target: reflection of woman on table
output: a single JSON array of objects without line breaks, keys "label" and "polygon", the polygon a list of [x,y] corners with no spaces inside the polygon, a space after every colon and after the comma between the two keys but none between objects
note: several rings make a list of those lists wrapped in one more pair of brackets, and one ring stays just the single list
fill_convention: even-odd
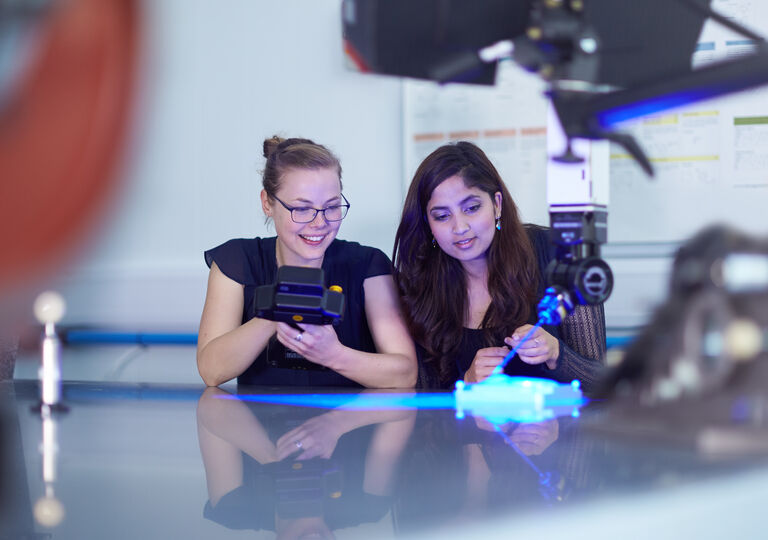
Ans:
[{"label": "reflection of woman on table", "polygon": [[[541,455],[555,443],[559,435],[559,423],[557,418],[539,422],[518,424],[513,422],[496,427],[482,418],[476,418],[476,425],[482,430],[495,433],[498,429],[504,436],[490,437],[485,443],[475,442],[463,445],[463,453],[466,466],[466,494],[460,510],[455,513],[455,519],[459,521],[471,516],[484,513],[494,508],[494,504],[504,506],[505,501],[493,499],[498,495],[498,486],[505,486],[508,491],[510,483],[516,490],[523,491],[521,479],[534,477],[534,472],[528,464],[531,457]],[[504,466],[500,469],[494,457],[501,454],[504,458]],[[536,497],[537,492],[529,487],[525,495]],[[516,474],[510,479],[510,465],[514,466]],[[493,485],[494,476],[497,481]]]},{"label": "reflection of woman on table", "polygon": [[604,455],[582,431],[578,419],[567,417],[553,418],[531,423],[512,422],[496,425],[484,419],[468,417],[458,423],[451,413],[432,414],[420,421],[414,435],[417,451],[409,451],[401,466],[404,483],[400,489],[396,514],[400,534],[413,533],[436,526],[448,527],[513,513],[565,503],[582,498],[595,490],[599,480],[596,468],[604,464]]},{"label": "reflection of woman on table", "polygon": [[[279,417],[269,405],[249,405],[237,399],[227,399],[231,394],[214,387],[208,387],[198,403],[198,436],[205,469],[209,500],[203,513],[206,517],[233,529],[275,530],[280,538],[290,538],[312,533],[328,537],[332,529],[381,520],[391,507],[395,473],[400,457],[413,429],[414,411],[350,410],[338,408],[319,414],[314,409],[292,408],[288,417],[282,409]],[[263,410],[268,417],[258,418],[251,407]],[[305,487],[301,492],[293,488],[298,482]],[[307,490],[307,485],[321,489]],[[295,428],[297,420],[304,420]],[[306,494],[315,493],[308,499]]]}]

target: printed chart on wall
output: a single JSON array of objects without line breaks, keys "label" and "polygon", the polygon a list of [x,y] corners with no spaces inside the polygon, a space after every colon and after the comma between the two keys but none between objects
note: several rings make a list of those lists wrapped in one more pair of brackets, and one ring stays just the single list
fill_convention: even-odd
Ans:
[{"label": "printed chart on wall", "polygon": [[[728,223],[746,232],[763,235],[768,232],[765,210],[768,206],[768,89],[762,88],[708,101],[637,121],[623,129],[634,134],[653,164],[657,176],[650,180],[620,147],[612,145],[610,171],[609,242],[637,242],[640,234],[645,242],[676,242],[685,240],[707,225],[714,223]],[[694,67],[737,58],[753,51],[753,43],[710,21],[705,24],[693,60]],[[768,35],[768,3],[761,0],[713,0],[712,8],[763,35]]]},{"label": "printed chart on wall", "polygon": [[537,76],[529,74],[510,61],[500,63],[495,87],[459,84],[440,85],[424,81],[406,80],[403,85],[404,131],[404,178],[406,191],[418,166],[424,158],[436,148],[451,141],[466,140],[473,142],[484,150],[499,171],[518,206],[523,221],[544,224],[549,222],[546,200],[546,137],[547,99],[543,96],[544,84]]}]

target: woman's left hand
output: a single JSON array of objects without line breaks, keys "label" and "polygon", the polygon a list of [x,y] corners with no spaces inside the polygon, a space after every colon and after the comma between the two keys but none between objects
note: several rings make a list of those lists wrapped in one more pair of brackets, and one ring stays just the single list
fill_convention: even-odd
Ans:
[{"label": "woman's left hand", "polygon": [[283,322],[278,322],[277,327],[277,338],[283,345],[301,355],[309,361],[328,367],[334,357],[342,346],[335,331],[331,325],[321,325],[299,324],[303,332]]},{"label": "woman's left hand", "polygon": [[551,419],[546,421],[534,423],[522,424],[517,425],[509,434],[509,438],[526,456],[539,455],[552,445],[558,438],[559,434],[559,423],[557,419]]},{"label": "woman's left hand", "polygon": [[[555,369],[557,366],[557,361],[560,352],[559,345],[559,340],[541,328],[537,328],[533,335],[529,337],[527,341],[521,345],[517,352],[517,354],[522,361],[532,365],[545,363],[549,369]],[[521,341],[534,326],[527,324],[518,328],[514,331],[512,336],[505,338],[505,344],[512,348],[518,345]]]}]

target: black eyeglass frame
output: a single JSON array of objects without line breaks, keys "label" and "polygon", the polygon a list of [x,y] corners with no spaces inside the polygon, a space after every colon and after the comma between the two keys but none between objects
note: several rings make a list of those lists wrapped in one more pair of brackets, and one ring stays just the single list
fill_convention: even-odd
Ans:
[{"label": "black eyeglass frame", "polygon": [[[310,223],[316,219],[318,213],[322,213],[324,219],[328,222],[338,222],[343,220],[346,216],[351,206],[349,202],[341,192],[340,194],[343,200],[344,204],[330,206],[323,209],[319,209],[311,207],[291,207],[289,206],[277,197],[273,195],[272,197],[280,203],[284,208],[290,212],[291,220],[294,222],[303,224]],[[297,221],[294,217],[294,210],[313,210],[314,212],[311,219],[304,221]],[[342,217],[339,219],[329,219],[327,216],[326,211],[335,207],[340,207],[345,209],[342,212]]]}]

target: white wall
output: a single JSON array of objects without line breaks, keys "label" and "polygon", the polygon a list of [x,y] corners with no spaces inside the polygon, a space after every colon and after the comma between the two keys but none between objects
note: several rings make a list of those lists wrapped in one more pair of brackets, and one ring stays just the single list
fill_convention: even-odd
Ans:
[{"label": "white wall", "polygon": [[[160,0],[144,0],[143,51],[131,145],[126,152],[122,186],[107,217],[69,268],[62,269],[50,286],[62,290],[69,304],[64,324],[121,327],[136,331],[196,331],[204,298],[207,272],[201,252],[230,238],[269,235],[258,201],[262,140],[274,134],[309,137],[328,145],[340,156],[344,170],[345,193],[353,206],[340,231],[340,237],[364,242],[390,253],[403,197],[402,82],[395,78],[359,75],[345,69],[341,40],[340,0]],[[635,326],[643,323],[649,311],[664,297],[672,247],[652,247],[649,253],[607,248],[605,254],[616,275],[616,290],[606,306],[609,326]]]},{"label": "white wall", "polygon": [[401,159],[401,83],[398,79],[354,74],[344,68],[339,0],[226,0],[148,0],[143,3],[144,17],[143,53],[132,146],[126,155],[123,186],[108,216],[73,265],[60,273],[54,285],[64,292],[68,302],[67,324],[94,324],[143,330],[170,329],[195,331],[202,308],[207,272],[201,252],[230,238],[269,235],[258,201],[262,141],[273,134],[308,137],[329,146],[342,160],[345,193],[353,206],[339,233],[342,238],[361,241],[390,253],[402,202]]}]

